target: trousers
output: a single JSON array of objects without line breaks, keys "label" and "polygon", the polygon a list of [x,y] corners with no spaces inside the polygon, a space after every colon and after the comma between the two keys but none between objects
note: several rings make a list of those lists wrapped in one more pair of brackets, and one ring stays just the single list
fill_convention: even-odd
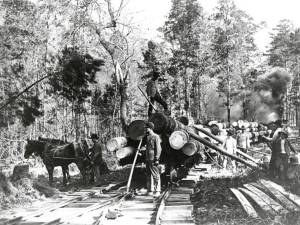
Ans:
[{"label": "trousers", "polygon": [[148,112],[148,116],[149,116],[152,114],[153,106],[151,105],[154,105],[155,101],[159,103],[163,106],[165,112],[169,111],[168,110],[168,107],[166,102],[164,101],[159,93],[160,92],[156,92],[155,96],[154,97],[150,97],[150,100],[151,104],[149,104]]},{"label": "trousers", "polygon": [[160,175],[159,171],[158,166],[155,166],[153,161],[149,161],[149,159],[146,163],[147,182],[147,190],[153,192],[160,192],[161,190],[161,182]]}]

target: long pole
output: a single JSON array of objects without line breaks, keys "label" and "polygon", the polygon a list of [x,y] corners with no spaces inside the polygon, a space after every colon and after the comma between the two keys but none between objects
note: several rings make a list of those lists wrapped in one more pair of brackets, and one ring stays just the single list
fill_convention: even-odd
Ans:
[{"label": "long pole", "polygon": [[133,174],[133,173],[135,166],[137,158],[138,155],[141,147],[142,141],[142,139],[141,139],[136,152],[134,160],[132,166],[129,178],[128,180],[126,192],[129,192],[130,187]]},{"label": "long pole", "polygon": [[235,155],[231,154],[215,145],[205,139],[200,137],[199,135],[195,134],[194,133],[187,130],[186,131],[190,136],[191,137],[197,140],[203,144],[219,152],[224,155],[229,157],[241,163],[253,168],[258,168],[258,166],[255,162],[251,163],[238,157]]}]

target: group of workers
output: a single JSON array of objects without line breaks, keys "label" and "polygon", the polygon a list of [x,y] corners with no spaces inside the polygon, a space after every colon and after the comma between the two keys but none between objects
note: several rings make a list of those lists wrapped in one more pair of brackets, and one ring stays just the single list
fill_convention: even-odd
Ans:
[{"label": "group of workers", "polygon": [[[274,124],[270,137],[262,136],[265,141],[268,142],[272,152],[269,167],[270,175],[274,177],[278,175],[283,180],[286,176],[289,158],[292,152],[295,152],[287,138],[288,136],[287,129],[283,128],[281,120],[277,120]],[[158,163],[161,152],[160,139],[158,135],[153,132],[154,124],[150,122],[151,123],[147,123],[147,137],[146,156],[147,178],[147,187],[150,195],[158,196],[160,193],[160,178],[158,166]],[[251,148],[250,143],[250,134],[243,125],[239,133],[235,134],[235,129],[231,128],[227,130],[226,136],[221,137],[218,131],[215,135],[219,136],[223,141],[223,144],[215,143],[231,154],[235,155],[238,148],[245,153]],[[166,114],[170,115],[167,104],[162,98],[157,86],[160,74],[157,70],[153,70],[151,79],[146,83],[146,90],[149,100],[148,116],[151,116],[153,109],[153,105],[155,101],[161,104]],[[215,150],[209,149],[206,145],[203,154],[208,160],[206,161],[215,162],[224,169],[227,169],[230,165],[233,171],[237,170],[236,161],[229,157],[218,154]],[[207,138],[208,141],[215,141]]]},{"label": "group of workers", "polygon": [[[296,153],[293,147],[290,143],[288,139],[288,134],[287,127],[283,127],[281,120],[278,120],[273,123],[272,132],[269,137],[262,135],[261,137],[263,141],[268,143],[268,145],[271,149],[271,157],[269,165],[269,172],[270,176],[274,178],[278,176],[281,180],[285,180],[288,175],[287,174],[289,160],[292,153]],[[216,136],[223,140],[223,144],[216,143],[214,144],[218,144],[225,150],[229,153],[235,155],[238,148],[247,154],[247,151],[251,149],[250,142],[250,134],[243,126],[240,131],[235,135],[235,130],[231,128],[227,130],[227,134],[225,138],[216,133]],[[233,171],[236,171],[236,162],[228,157],[219,155],[213,150],[205,149],[210,153],[209,157],[216,159],[213,161],[217,163],[225,169],[229,166],[231,166]]]}]

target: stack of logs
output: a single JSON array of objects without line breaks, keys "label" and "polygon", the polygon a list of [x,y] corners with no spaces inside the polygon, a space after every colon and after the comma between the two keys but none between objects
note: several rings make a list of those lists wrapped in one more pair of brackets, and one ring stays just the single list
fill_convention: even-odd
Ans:
[{"label": "stack of logs", "polygon": [[[154,132],[162,136],[162,142],[169,142],[167,143],[162,143],[163,146],[167,146],[163,150],[175,155],[175,154],[179,155],[176,160],[179,161],[192,156],[197,152],[206,146],[219,152],[220,153],[248,166],[257,168],[258,166],[252,158],[246,154],[241,153],[245,159],[230,154],[215,144],[205,139],[205,135],[217,142],[222,143],[223,141],[219,138],[211,134],[210,128],[205,128],[201,125],[193,125],[189,126],[162,113],[154,113],[149,119],[150,122],[154,123],[155,127]],[[118,159],[121,159],[132,156],[136,152],[139,141],[144,138],[146,131],[145,121],[141,120],[137,120],[132,122],[129,126],[127,134],[128,137],[117,137],[112,139],[107,142],[107,149],[110,151],[115,151]],[[245,124],[244,127],[251,128],[252,136],[267,135],[269,132],[265,129],[258,130],[258,123],[249,123],[249,125]],[[218,127],[224,130],[225,126],[219,127],[222,125],[217,124]],[[167,156],[165,160],[169,160]],[[145,141],[141,144],[144,145]],[[183,157],[180,157],[181,153]],[[258,132],[258,135],[255,133]]]}]

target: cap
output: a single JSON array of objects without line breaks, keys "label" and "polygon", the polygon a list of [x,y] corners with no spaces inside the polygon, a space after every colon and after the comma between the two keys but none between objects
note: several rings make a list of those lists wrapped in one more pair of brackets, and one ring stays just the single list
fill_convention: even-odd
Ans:
[{"label": "cap", "polygon": [[146,128],[150,128],[150,129],[154,130],[155,127],[154,124],[155,123],[149,122],[146,123]]}]

